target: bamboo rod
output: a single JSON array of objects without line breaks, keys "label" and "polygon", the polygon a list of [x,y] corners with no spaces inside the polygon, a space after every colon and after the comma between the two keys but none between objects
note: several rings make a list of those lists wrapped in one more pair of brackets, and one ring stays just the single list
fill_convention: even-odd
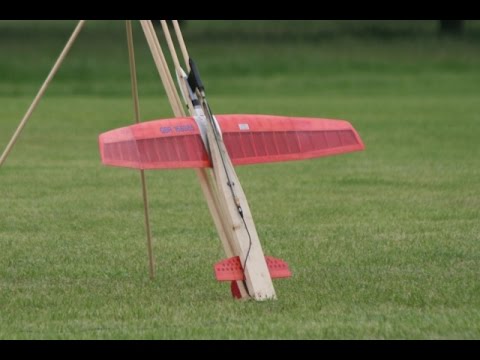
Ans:
[{"label": "bamboo rod", "polygon": [[[140,124],[140,112],[138,90],[137,74],[136,67],[132,25],[130,20],[126,20],[126,28],[130,70],[131,78],[131,87],[135,122]],[[149,216],[148,196],[145,173],[144,170],[140,170],[140,174],[142,189],[142,193],[144,208],[145,228],[147,240],[147,248],[149,264],[149,274],[151,279],[154,279],[155,275],[155,263],[153,254],[152,237]]]},{"label": "bamboo rod", "polygon": [[187,69],[187,71],[190,71],[189,59],[189,55],[186,46],[181,29],[179,25],[178,20],[172,20],[175,31],[177,38],[177,40],[180,46],[184,59]]},{"label": "bamboo rod", "polygon": [[176,70],[180,69],[181,67],[173,41],[168,26],[167,22],[164,20],[160,20],[161,24],[166,40],[168,46],[173,60],[174,64]]},{"label": "bamboo rod", "polygon": [[147,20],[140,20],[143,30],[152,53],[153,58],[158,70],[168,98],[175,116],[178,117],[185,117],[185,111],[181,103],[180,98],[174,84],[164,56],[159,44],[155,31],[151,22]]},{"label": "bamboo rod", "polygon": [[41,99],[45,93],[51,81],[57,72],[75,41],[84,25],[86,20],[80,20],[65,46],[51,70],[49,74],[39,90],[36,96],[27,111],[17,128],[10,141],[2,154],[0,158],[0,167],[4,164],[9,154],[13,148],[21,133]]},{"label": "bamboo rod", "polygon": [[[167,24],[165,20],[160,20],[164,34],[172,57],[177,75],[180,76],[181,74],[181,67],[180,63],[171,34]],[[193,105],[190,99],[185,96],[186,98],[184,99],[186,102],[187,107],[190,111],[191,116],[192,115]],[[182,89],[185,93],[188,89]],[[180,88],[181,86],[182,88],[182,84],[178,84]]]}]

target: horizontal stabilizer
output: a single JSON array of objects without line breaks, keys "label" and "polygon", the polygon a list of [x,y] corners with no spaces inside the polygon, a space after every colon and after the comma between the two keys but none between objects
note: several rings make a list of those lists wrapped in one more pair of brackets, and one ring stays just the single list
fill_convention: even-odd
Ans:
[{"label": "horizontal stabilizer", "polygon": [[[245,280],[244,272],[240,260],[238,256],[221,261],[214,266],[215,274],[218,281],[241,281]],[[275,257],[266,256],[265,258],[270,274],[271,278],[286,278],[291,277],[291,271],[290,271],[287,263],[283,260],[274,258]]]},{"label": "horizontal stabilizer", "polygon": [[[225,145],[234,165],[242,165],[307,159],[364,150],[364,146],[358,134],[349,122],[340,120],[319,119],[262,115],[218,115],[216,117],[222,132]],[[210,159],[203,143],[198,126],[192,117],[150,121],[107,132],[99,136],[99,143],[102,162],[107,165],[140,169],[193,168],[211,167]]]}]

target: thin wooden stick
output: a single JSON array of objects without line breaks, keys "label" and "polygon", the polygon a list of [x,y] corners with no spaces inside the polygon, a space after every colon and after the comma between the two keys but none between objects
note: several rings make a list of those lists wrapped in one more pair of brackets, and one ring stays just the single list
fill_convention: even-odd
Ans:
[{"label": "thin wooden stick", "polygon": [[[161,25],[171,54],[174,64],[175,70],[177,73],[177,75],[180,75],[180,71],[181,67],[180,63],[171,34],[170,33],[167,22],[165,20],[161,20]],[[188,99],[184,99],[187,103],[187,107],[190,111],[191,116],[192,115],[193,105],[190,99],[186,98]],[[179,83],[179,87],[181,86]]]},{"label": "thin wooden stick", "polygon": [[174,85],[172,77],[168,70],[167,63],[159,45],[159,42],[152,24],[150,20],[140,20],[141,25],[152,53],[153,58],[159,72],[162,82],[167,93],[167,96],[171,105],[175,116],[178,117],[184,117],[185,113],[178,94]]},{"label": "thin wooden stick", "polygon": [[85,23],[85,20],[80,20],[54,65],[46,79],[37,94],[17,128],[11,139],[0,158],[0,167],[3,165],[14,146],[23,129],[43,96],[49,85],[51,81],[57,72],[75,41],[77,37]]},{"label": "thin wooden stick", "polygon": [[[138,91],[137,76],[133,38],[133,33],[131,20],[126,20],[127,44],[128,44],[129,60],[131,79],[132,98],[133,100],[135,122],[140,124],[140,115]],[[148,197],[145,174],[144,170],[140,170],[140,174],[142,187],[142,192],[144,208],[145,227],[147,240],[147,248],[149,263],[149,274],[151,279],[154,279],[155,275],[155,263],[153,254],[152,237],[149,218],[149,214]]]},{"label": "thin wooden stick", "polygon": [[177,40],[180,46],[184,59],[186,66],[188,71],[190,71],[189,59],[189,55],[186,46],[181,29],[179,25],[178,20],[172,20],[175,31],[177,38]]},{"label": "thin wooden stick", "polygon": [[173,41],[166,20],[160,20],[161,24],[170,52],[171,55],[174,63],[175,69],[177,69],[181,68],[181,67]]}]

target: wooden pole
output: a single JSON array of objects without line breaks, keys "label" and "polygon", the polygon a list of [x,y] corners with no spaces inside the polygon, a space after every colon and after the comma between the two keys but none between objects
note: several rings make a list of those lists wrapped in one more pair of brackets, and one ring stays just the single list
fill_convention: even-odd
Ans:
[{"label": "wooden pole", "polygon": [[189,55],[186,46],[181,29],[179,25],[178,20],[172,20],[175,31],[177,38],[177,40],[180,46],[184,59],[188,71],[190,71],[189,59]]},{"label": "wooden pole", "polygon": [[[235,244],[232,233],[233,224],[229,223],[227,218],[223,215],[227,213],[227,210],[223,208],[217,196],[218,189],[215,185],[214,179],[212,179],[206,169],[202,169],[197,171],[202,187],[207,185],[206,192],[210,194],[205,196],[209,204],[210,198],[213,200],[213,204],[209,206],[213,219],[226,254],[229,258],[234,256],[238,253],[235,250]],[[181,68],[180,63],[167,22],[165,20],[161,20],[161,25],[177,72],[179,72]],[[174,20],[172,21],[177,22],[177,40],[180,36],[182,40],[183,46],[185,49],[184,54],[184,58],[187,68],[189,68],[188,59],[188,55],[180,28],[178,26],[178,21]],[[248,293],[244,283],[238,280],[237,284],[241,294],[242,298],[248,298]],[[189,100],[189,110],[193,116],[193,106]]]},{"label": "wooden pole", "polygon": [[27,123],[38,104],[45,93],[51,81],[57,72],[75,41],[78,35],[85,24],[85,20],[80,20],[54,65],[46,79],[42,85],[33,101],[27,111],[17,128],[10,141],[2,154],[0,158],[0,167],[3,165],[14,146],[23,129]]},{"label": "wooden pole", "polygon": [[[126,20],[126,26],[127,40],[129,56],[129,60],[131,79],[132,98],[133,100],[135,122],[140,124],[140,114],[136,66],[132,27],[131,20]],[[155,275],[155,265],[153,253],[152,238],[149,216],[148,195],[144,170],[140,170],[140,176],[141,180],[144,209],[145,226],[147,241],[147,248],[149,263],[149,274],[151,279],[154,279]]]},{"label": "wooden pole", "polygon": [[173,41],[166,20],[161,20],[161,25],[170,51],[174,64],[176,70],[180,69],[181,67]]},{"label": "wooden pole", "polygon": [[262,248],[248,203],[242,187],[234,168],[222,139],[216,136],[214,132],[213,124],[207,122],[207,135],[210,145],[210,154],[213,166],[213,171],[218,189],[219,198],[220,202],[227,211],[223,215],[232,225],[231,234],[234,240],[234,251],[240,258],[244,272],[249,295],[256,300],[263,300],[276,299],[276,295]]},{"label": "wooden pole", "polygon": [[145,34],[148,43],[155,63],[168,97],[171,106],[175,116],[178,117],[184,117],[185,113],[179,96],[177,92],[170,73],[169,73],[167,64],[164,56],[159,44],[159,42],[152,24],[150,20],[140,20],[141,25]]}]

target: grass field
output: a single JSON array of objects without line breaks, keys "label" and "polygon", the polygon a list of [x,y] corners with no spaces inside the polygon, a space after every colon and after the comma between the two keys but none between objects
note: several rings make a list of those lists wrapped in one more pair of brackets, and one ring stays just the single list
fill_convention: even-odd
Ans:
[{"label": "grass field", "polygon": [[[274,281],[279,301],[262,303],[233,301],[227,284],[215,282],[212,265],[224,256],[193,170],[148,172],[157,277],[153,282],[148,277],[139,176],[137,172],[100,166],[97,142],[98,133],[132,123],[127,53],[122,22],[92,23],[88,25],[0,173],[0,339],[171,339],[185,338],[254,339],[479,339],[480,335],[480,53],[478,23],[469,23],[465,39],[435,37],[434,24],[410,23],[387,24],[391,35],[397,27],[401,36],[378,36],[366,30],[362,37],[353,33],[368,26],[356,23],[336,37],[326,24],[285,22],[265,24],[190,22],[185,29],[191,53],[198,63],[215,113],[264,113],[349,119],[366,142],[366,152],[316,160],[238,168],[266,253],[288,260],[294,274],[290,280]],[[73,27],[73,22],[23,23],[0,21],[0,145],[3,149]],[[144,41],[136,30],[142,115],[145,120],[172,116]],[[243,37],[234,38],[239,29],[249,29]],[[215,29],[224,29],[224,36],[213,36]],[[296,31],[301,35],[281,38]]]}]

